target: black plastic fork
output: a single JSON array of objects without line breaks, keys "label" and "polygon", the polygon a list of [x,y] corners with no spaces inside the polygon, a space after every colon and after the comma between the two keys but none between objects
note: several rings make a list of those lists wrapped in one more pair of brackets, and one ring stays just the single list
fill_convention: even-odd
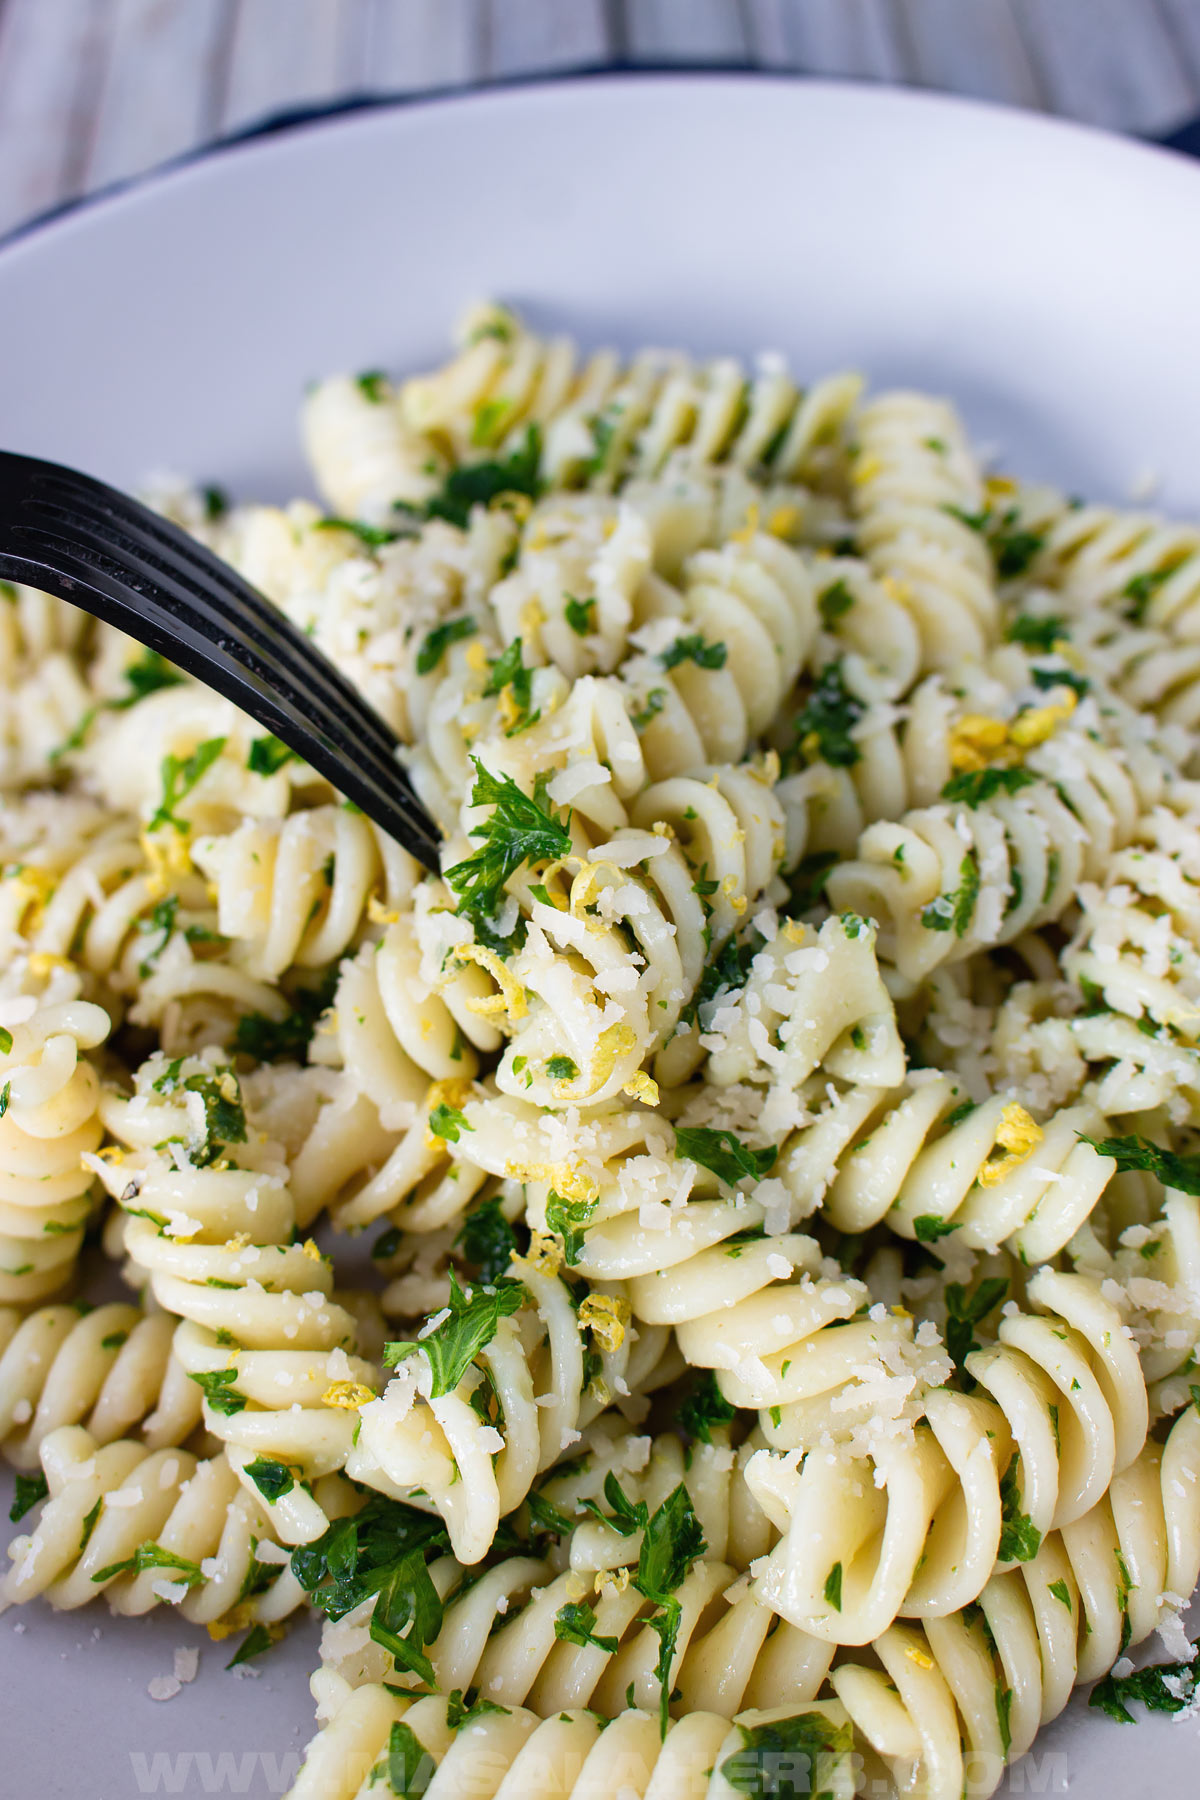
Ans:
[{"label": "black plastic fork", "polygon": [[439,868],[437,828],[421,806],[397,757],[398,738],[344,676],[282,613],[204,546],[142,504],[89,476],[50,462],[0,450],[0,575],[54,594],[117,627],[232,701],[327,779],[377,825],[433,871]]}]

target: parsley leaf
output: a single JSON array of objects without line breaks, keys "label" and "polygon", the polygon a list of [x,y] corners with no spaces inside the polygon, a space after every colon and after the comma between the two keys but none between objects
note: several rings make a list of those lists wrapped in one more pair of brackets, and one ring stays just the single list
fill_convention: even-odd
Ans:
[{"label": "parsley leaf", "polygon": [[574,1644],[582,1648],[593,1647],[609,1655],[615,1654],[619,1646],[619,1640],[612,1636],[599,1636],[595,1633],[596,1615],[594,1608],[585,1601],[567,1603],[557,1611],[554,1621],[554,1635],[557,1640]]},{"label": "parsley leaf", "polygon": [[1060,616],[1052,615],[1041,617],[1022,613],[1010,621],[1005,632],[1005,641],[1023,644],[1036,651],[1051,652],[1056,644],[1069,636],[1065,621]]},{"label": "parsley leaf", "polygon": [[585,1245],[585,1230],[598,1205],[598,1199],[565,1200],[551,1189],[547,1197],[545,1220],[547,1228],[562,1240],[566,1264],[574,1267],[579,1261]]},{"label": "parsley leaf", "polygon": [[1122,590],[1122,595],[1134,603],[1126,610],[1126,618],[1133,623],[1142,623],[1153,596],[1175,571],[1173,566],[1144,572],[1131,578]]},{"label": "parsley leaf", "polygon": [[164,1549],[152,1541],[141,1543],[132,1556],[107,1566],[92,1576],[93,1583],[105,1582],[120,1574],[128,1572],[139,1574],[150,1569],[165,1569],[173,1581],[185,1583],[189,1588],[201,1585],[205,1578],[198,1564]]},{"label": "parsley leaf", "polygon": [[592,617],[596,604],[595,598],[581,600],[567,595],[564,608],[566,621],[572,631],[581,638],[592,630]]},{"label": "parsley leaf", "polygon": [[1052,669],[1037,665],[1031,672],[1034,683],[1039,690],[1047,691],[1060,687],[1068,687],[1080,698],[1085,697],[1090,690],[1090,681],[1068,668]]},{"label": "parsley leaf", "polygon": [[507,881],[523,864],[557,860],[571,852],[571,836],[565,825],[524,794],[509,775],[494,776],[475,758],[471,759],[477,775],[470,800],[473,806],[493,805],[492,815],[471,829],[470,836],[485,840],[473,854],[446,871],[446,881],[459,899],[459,911],[474,919],[486,919],[494,914]]},{"label": "parsley leaf", "polygon": [[541,433],[537,424],[530,424],[520,445],[506,458],[465,465],[450,471],[440,492],[427,501],[423,510],[427,518],[440,518],[465,530],[473,505],[487,506],[504,493],[523,494],[535,500],[543,490],[540,477]]},{"label": "parsley leaf", "polygon": [[1098,1140],[1081,1134],[1081,1139],[1101,1155],[1114,1158],[1119,1172],[1138,1170],[1154,1174],[1164,1185],[1193,1196],[1200,1196],[1200,1156],[1183,1156],[1161,1149],[1139,1134]]},{"label": "parsley leaf", "polygon": [[691,1436],[707,1444],[712,1444],[711,1428],[728,1424],[736,1417],[737,1409],[728,1402],[721,1393],[714,1374],[711,1370],[706,1370],[697,1378],[691,1391],[679,1407],[678,1416],[682,1429]]},{"label": "parsley leaf", "polygon": [[316,521],[314,529],[343,531],[353,535],[367,548],[378,548],[395,541],[401,534],[395,530],[371,525],[362,521],[336,516],[332,516]]},{"label": "parsley leaf", "polygon": [[355,383],[362,395],[372,404],[381,404],[384,398],[387,379],[385,373],[379,370],[368,370],[355,376]]},{"label": "parsley leaf", "polygon": [[192,1154],[192,1160],[198,1167],[206,1167],[218,1160],[227,1146],[247,1141],[247,1125],[239,1087],[231,1069],[225,1068],[213,1073],[197,1073],[180,1080],[181,1059],[175,1059],[153,1083],[154,1091],[165,1094],[181,1092],[197,1093],[202,1099],[205,1123],[205,1140],[203,1146]]},{"label": "parsley leaf", "polygon": [[278,737],[269,734],[252,742],[246,765],[249,771],[264,776],[274,775],[290,760],[299,760],[297,753],[282,742]]},{"label": "parsley leaf", "polygon": [[250,1628],[230,1660],[225,1666],[227,1671],[264,1654],[272,1648],[280,1634],[278,1627],[275,1636],[266,1624],[259,1622]]},{"label": "parsley leaf", "polygon": [[1034,1526],[1030,1518],[1020,1510],[1021,1497],[1018,1485],[1018,1471],[1019,1455],[1012,1460],[1000,1483],[1000,1494],[1002,1505],[1002,1527],[998,1551],[998,1560],[1025,1562],[1036,1556],[1041,1544],[1041,1534]]},{"label": "parsley leaf", "polygon": [[319,1019],[332,1003],[337,984],[339,971],[335,964],[316,986],[296,986],[291,995],[292,1011],[279,1021],[257,1012],[241,1015],[237,1021],[232,1048],[249,1056],[259,1063],[281,1060],[303,1060]]},{"label": "parsley leaf", "polygon": [[473,1689],[468,1689],[465,1697],[460,1689],[452,1689],[446,1698],[446,1719],[448,1727],[455,1731],[477,1718],[492,1714],[510,1716],[510,1710],[493,1702],[477,1697]]},{"label": "parsley leaf", "polygon": [[384,1348],[384,1363],[391,1368],[415,1352],[424,1351],[432,1371],[431,1398],[440,1398],[456,1389],[477,1354],[494,1338],[500,1319],[517,1312],[527,1297],[522,1283],[502,1279],[490,1291],[481,1284],[464,1292],[452,1271],[450,1277],[448,1316],[429,1335],[418,1341],[388,1342]]},{"label": "parsley leaf", "polygon": [[1009,1283],[1005,1277],[991,1277],[983,1279],[973,1294],[968,1295],[963,1284],[953,1283],[948,1285],[945,1294],[948,1315],[945,1330],[946,1350],[963,1375],[964,1382],[974,1386],[972,1379],[964,1373],[966,1357],[980,1346],[973,1333],[973,1327],[981,1322],[1006,1298]]},{"label": "parsley leaf", "polygon": [[990,766],[980,770],[963,771],[952,777],[942,789],[941,796],[944,800],[963,803],[974,809],[999,794],[1011,795],[1033,784],[1035,777],[1025,768]]},{"label": "parsley leaf", "polygon": [[507,1271],[519,1244],[513,1227],[504,1214],[500,1199],[494,1196],[467,1213],[455,1240],[455,1245],[461,1245],[466,1259],[478,1268],[480,1283],[493,1286]]},{"label": "parsley leaf", "polygon": [[540,717],[540,711],[530,713],[533,670],[524,666],[522,658],[522,641],[518,638],[513,640],[499,658],[491,661],[489,678],[483,691],[485,696],[500,696],[505,688],[509,688],[513,710],[512,722],[506,727],[505,736],[511,738],[536,723]]},{"label": "parsley leaf", "polygon": [[959,1224],[935,1214],[927,1214],[914,1217],[913,1224],[916,1240],[923,1243],[933,1243],[959,1229]]},{"label": "parsley leaf", "polygon": [[828,876],[839,860],[836,851],[821,851],[808,853],[786,878],[789,890],[789,897],[785,912],[794,918],[812,909],[825,899],[825,887]]},{"label": "parsley leaf", "polygon": [[727,648],[723,642],[707,643],[701,633],[677,638],[660,655],[659,659],[663,667],[669,671],[686,661],[690,661],[703,670],[718,670],[724,667],[727,656]]},{"label": "parsley leaf", "polygon": [[759,1179],[766,1175],[776,1161],[777,1147],[769,1146],[759,1151],[751,1150],[730,1131],[699,1127],[676,1127],[675,1155],[677,1160],[689,1159],[706,1168],[731,1187],[744,1177]]},{"label": "parsley leaf", "polygon": [[960,887],[940,895],[921,910],[921,923],[927,929],[939,931],[952,931],[961,938],[970,926],[981,886],[978,868],[973,852],[968,851],[960,866]]},{"label": "parsley leaf", "polygon": [[410,1550],[386,1569],[376,1589],[377,1599],[369,1624],[370,1637],[390,1652],[398,1669],[414,1673],[431,1688],[436,1685],[434,1670],[424,1651],[426,1646],[435,1640],[442,1627],[443,1609],[441,1598],[429,1574],[423,1545]]},{"label": "parsley leaf", "polygon": [[735,1790],[753,1800],[808,1800],[809,1795],[825,1800],[830,1785],[820,1759],[848,1756],[854,1749],[853,1725],[837,1725],[821,1712],[810,1712],[756,1726],[737,1725],[743,1746],[720,1765],[720,1775]]},{"label": "parsley leaf", "polygon": [[[674,1594],[707,1546],[687,1489],[681,1482],[645,1524],[634,1585],[658,1609],[645,1621],[660,1639],[660,1650],[655,1669],[659,1682],[660,1733],[665,1739],[671,1690],[670,1677],[683,1610]],[[639,1504],[644,1517],[645,1502]]]},{"label": "parsley leaf", "polygon": [[476,622],[470,617],[465,615],[440,624],[429,632],[423,641],[416,660],[416,673],[420,676],[428,675],[436,668],[450,645],[474,635],[477,630]]},{"label": "parsley leaf", "polygon": [[247,1399],[236,1392],[232,1385],[236,1378],[237,1371],[231,1368],[223,1370],[195,1372],[188,1376],[202,1388],[205,1398],[213,1412],[224,1417],[229,1417],[241,1412],[247,1405]]},{"label": "parsley leaf", "polygon": [[842,1605],[843,1564],[839,1561],[833,1565],[825,1582],[823,1591],[825,1600],[834,1610],[840,1613]]},{"label": "parsley leaf", "polygon": [[1089,1697],[1089,1706],[1095,1707],[1117,1722],[1135,1723],[1126,1703],[1139,1702],[1149,1710],[1171,1714],[1180,1712],[1190,1705],[1197,1686],[1197,1665],[1200,1655],[1198,1650],[1191,1660],[1153,1666],[1119,1677],[1110,1673],[1097,1683]]},{"label": "parsley leaf", "polygon": [[392,1723],[388,1741],[385,1772],[388,1785],[398,1800],[421,1800],[436,1773],[436,1763],[410,1727],[402,1720]]},{"label": "parsley leaf", "polygon": [[822,760],[834,767],[850,767],[859,761],[861,753],[851,734],[865,711],[863,702],[846,687],[840,660],[834,660],[821,670],[811,694],[795,720],[794,741],[800,756],[808,763]]},{"label": "parsley leaf", "polygon": [[295,1480],[292,1470],[281,1461],[259,1457],[245,1465],[244,1471],[254,1482],[260,1492],[269,1503],[274,1503],[294,1488]]},{"label": "parsley leaf", "polygon": [[190,830],[189,822],[178,820],[175,810],[183,799],[190,793],[223,750],[226,739],[222,736],[203,741],[186,759],[169,753],[161,763],[162,801],[149,822],[148,830],[152,832],[168,824],[183,834]]},{"label": "parsley leaf", "polygon": [[18,1472],[15,1477],[15,1495],[8,1515],[11,1522],[17,1522],[36,1505],[46,1498],[48,1491],[48,1484],[45,1476],[40,1470],[31,1475],[26,1475]]},{"label": "parsley leaf", "polygon": [[854,606],[854,596],[843,579],[839,579],[818,596],[818,607],[821,618],[827,628],[832,627],[837,620],[845,615]]},{"label": "parsley leaf", "polygon": [[416,1550],[428,1555],[448,1547],[446,1528],[440,1517],[374,1493],[359,1513],[335,1521],[320,1538],[292,1550],[291,1570],[314,1604],[332,1619],[340,1619],[377,1591],[399,1565]]},{"label": "parsley leaf", "polygon": [[456,1143],[460,1141],[460,1132],[474,1130],[462,1111],[440,1102],[431,1111],[428,1117],[428,1127],[431,1134],[448,1142]]}]

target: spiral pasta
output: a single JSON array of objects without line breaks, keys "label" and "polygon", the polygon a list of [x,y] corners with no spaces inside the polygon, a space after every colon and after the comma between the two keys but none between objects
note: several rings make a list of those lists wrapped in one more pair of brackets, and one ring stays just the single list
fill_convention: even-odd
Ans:
[{"label": "spiral pasta", "polygon": [[[15,1467],[19,1520],[0,1601],[178,1610],[257,1655],[305,1597],[327,1617],[313,1690],[322,1724],[296,1793],[365,1798],[374,1791],[643,1795],[895,1791],[945,1800],[984,1790],[1085,1681],[1156,1631],[1174,1655],[1200,1560],[1200,1035],[1200,790],[1197,531],[985,474],[952,403],[904,390],[862,398],[856,376],[797,384],[782,362],[582,351],[488,304],[468,314],[449,360],[416,376],[341,375],[309,392],[302,426],[322,500],[258,506],[160,481],[149,501],[233,565],[377,708],[442,839],[441,868],[423,871],[285,746],[155,654],[32,589],[0,590],[0,1450]],[[91,1283],[103,1257],[137,1303]]]}]

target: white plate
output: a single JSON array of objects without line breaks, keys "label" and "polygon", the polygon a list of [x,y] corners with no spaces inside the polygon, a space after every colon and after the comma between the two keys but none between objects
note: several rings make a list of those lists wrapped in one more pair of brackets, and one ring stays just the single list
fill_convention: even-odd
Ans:
[{"label": "white plate", "polygon": [[[450,321],[470,298],[495,295],[591,342],[682,344],[695,351],[784,349],[803,377],[840,365],[861,366],[874,382],[916,382],[957,397],[974,431],[1020,471],[1114,500],[1156,471],[1165,505],[1200,512],[1200,167],[1123,140],[970,103],[841,85],[736,77],[669,77],[536,86],[353,116],[227,151],[54,222],[0,250],[0,444],[72,462],[127,485],[164,466],[264,497],[283,497],[304,484],[293,422],[304,382],[336,368],[408,367],[443,355]],[[146,1698],[146,1685],[196,1633],[162,1617],[131,1623],[31,1609],[0,1624],[0,1676],[9,1724],[2,1790],[24,1800],[122,1800],[145,1792],[273,1794],[312,1717],[301,1671],[311,1665],[311,1641],[296,1634],[251,1681],[222,1675],[218,1648],[204,1649],[200,1681],[165,1706]],[[1010,1793],[1071,1793],[1074,1800],[1138,1791],[1153,1756],[1157,1792],[1200,1794],[1196,1723],[1113,1726],[1076,1703],[1010,1775]],[[153,1754],[233,1758],[156,1766]]]}]

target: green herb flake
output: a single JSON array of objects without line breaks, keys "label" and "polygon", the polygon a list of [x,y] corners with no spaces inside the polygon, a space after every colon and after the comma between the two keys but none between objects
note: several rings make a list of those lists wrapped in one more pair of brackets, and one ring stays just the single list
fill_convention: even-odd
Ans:
[{"label": "green herb flake", "polygon": [[385,398],[387,385],[387,378],[384,372],[374,369],[359,373],[355,378],[355,384],[365,399],[372,404],[381,404]]},{"label": "green herb flake", "polygon": [[11,1522],[17,1522],[36,1505],[46,1498],[48,1491],[48,1484],[45,1475],[39,1470],[30,1475],[16,1473],[14,1498],[8,1515]]},{"label": "green herb flake", "polygon": [[1160,1148],[1141,1135],[1096,1139],[1080,1134],[1081,1141],[1090,1145],[1099,1155],[1114,1158],[1119,1172],[1144,1171],[1156,1176],[1164,1185],[1193,1196],[1200,1196],[1200,1156],[1179,1155]]},{"label": "green herb flake", "polygon": [[727,1401],[721,1393],[714,1372],[705,1369],[696,1379],[691,1391],[680,1405],[678,1414],[679,1422],[683,1430],[692,1437],[706,1444],[712,1444],[712,1428],[729,1425],[737,1417],[737,1409]]},{"label": "green herb flake", "polygon": [[579,1070],[572,1058],[562,1054],[552,1055],[547,1061],[546,1066],[548,1077],[553,1080],[575,1080],[579,1074]]},{"label": "green herb flake", "polygon": [[354,536],[365,548],[376,549],[396,541],[402,533],[389,528],[372,525],[362,521],[338,516],[331,516],[316,521],[313,529],[341,531]]},{"label": "green herb flake", "polygon": [[723,668],[727,658],[727,648],[723,642],[707,643],[700,633],[678,638],[661,653],[659,659],[663,667],[668,670],[675,668],[686,661],[691,661],[700,669],[712,671]]},{"label": "green herb flake", "polygon": [[822,760],[834,767],[851,767],[860,760],[861,752],[851,733],[865,712],[864,703],[846,687],[840,659],[827,664],[821,671],[807,702],[796,717],[794,728],[794,745],[799,756],[806,764]]},{"label": "green herb flake", "polygon": [[1073,1613],[1073,1605],[1071,1595],[1065,1579],[1060,1578],[1048,1584],[1048,1590],[1052,1596],[1062,1604],[1069,1612]]},{"label": "green herb flake", "polygon": [[152,832],[169,824],[182,834],[190,831],[190,823],[177,819],[176,808],[196,786],[212,764],[220,756],[227,739],[223,736],[203,741],[187,758],[169,754],[163,758],[161,766],[162,799],[149,823],[148,830]]},{"label": "green herb flake", "polygon": [[681,1127],[676,1128],[675,1156],[677,1160],[690,1160],[707,1169],[728,1185],[733,1186],[743,1178],[760,1179],[767,1175],[776,1160],[777,1147],[769,1146],[759,1151],[753,1151],[730,1131],[699,1127]]},{"label": "green herb flake", "polygon": [[842,1563],[838,1561],[832,1567],[826,1579],[823,1591],[825,1601],[836,1611],[840,1613],[842,1606],[842,1591],[843,1569]]},{"label": "green herb flake", "polygon": [[952,777],[942,788],[941,797],[945,800],[964,804],[973,809],[999,795],[1011,795],[1033,784],[1035,777],[1025,768],[990,766],[980,770],[964,771]]},{"label": "green herb flake", "polygon": [[467,1214],[455,1240],[456,1246],[461,1246],[466,1259],[477,1267],[481,1284],[485,1286],[494,1285],[505,1275],[518,1248],[516,1233],[503,1211],[500,1198],[494,1197],[479,1205]]},{"label": "green herb flake", "polygon": [[977,863],[973,853],[968,851],[960,866],[960,884],[957,889],[942,894],[921,909],[921,923],[927,929],[939,931],[952,931],[960,938],[966,933],[972,920],[981,886]]},{"label": "green herb flake", "polygon": [[581,1648],[595,1648],[608,1655],[615,1654],[619,1646],[618,1638],[611,1636],[598,1636],[595,1631],[596,1615],[594,1608],[585,1601],[567,1603],[556,1612],[554,1623],[554,1635],[557,1640],[573,1644]]},{"label": "green herb flake", "polygon": [[854,1750],[853,1724],[836,1725],[823,1713],[813,1711],[755,1726],[736,1725],[743,1746],[721,1764],[719,1773],[730,1786],[752,1800],[832,1800],[832,1763],[850,1758]]},{"label": "green herb flake", "polygon": [[272,1505],[292,1490],[295,1485],[294,1473],[283,1463],[273,1459],[259,1457],[245,1465],[244,1471],[253,1481],[266,1501]]},{"label": "green herb flake", "polygon": [[274,735],[267,735],[254,741],[251,746],[246,765],[249,771],[265,777],[275,775],[289,760],[299,760],[297,754]]},{"label": "green herb flake", "polygon": [[267,1653],[274,1645],[277,1639],[268,1626],[260,1622],[252,1626],[225,1667],[227,1671]]},{"label": "green herb flake", "polygon": [[964,1385],[975,1386],[965,1372],[966,1357],[980,1347],[974,1336],[973,1328],[979,1324],[1003,1302],[1008,1292],[1008,1280],[1003,1277],[988,1277],[981,1281],[975,1292],[969,1295],[962,1284],[950,1283],[945,1290],[947,1320],[944,1334],[947,1351],[963,1376]]},{"label": "green herb flake", "polygon": [[839,579],[818,596],[818,607],[821,618],[827,628],[832,628],[834,624],[851,610],[855,603],[854,596],[844,581]]},{"label": "green herb flake", "polygon": [[575,635],[583,637],[593,630],[592,618],[596,605],[595,598],[581,600],[568,595],[565,600],[564,613],[567,624]]},{"label": "green herb flake", "polygon": [[485,841],[470,857],[450,867],[444,879],[459,898],[459,911],[478,921],[494,916],[507,881],[523,864],[557,860],[571,853],[572,842],[565,824],[524,794],[509,775],[495,776],[472,757],[476,778],[470,801],[473,806],[493,806],[493,813],[468,833]]},{"label": "green herb flake", "polygon": [[1023,612],[1010,621],[1005,632],[1006,641],[1024,645],[1034,651],[1045,653],[1053,651],[1056,645],[1069,637],[1069,631],[1063,618],[1057,615],[1037,616]]},{"label": "green herb flake", "polygon": [[453,643],[464,640],[476,634],[477,628],[475,621],[469,616],[463,615],[440,624],[427,634],[419,650],[416,661],[416,673],[420,676],[427,676],[439,665],[446,651]]},{"label": "green herb flake", "polygon": [[143,1542],[131,1557],[107,1566],[92,1576],[93,1583],[106,1582],[123,1573],[139,1574],[152,1569],[166,1570],[171,1580],[183,1583],[190,1588],[204,1584],[205,1577],[196,1563],[164,1549],[154,1542]]},{"label": "green herb flake", "polygon": [[1041,1544],[1041,1535],[1028,1516],[1020,1510],[1020,1495],[1018,1481],[1018,1469],[1019,1457],[1014,1457],[1000,1483],[1000,1494],[1002,1505],[1002,1527],[998,1552],[998,1561],[1027,1562],[1036,1556]]},{"label": "green herb flake", "polygon": [[465,530],[473,506],[488,506],[506,494],[524,495],[534,500],[540,496],[543,484],[540,477],[541,433],[537,424],[529,424],[521,443],[505,458],[464,465],[449,472],[440,491],[424,504],[424,517],[442,519]]},{"label": "green herb flake", "polygon": [[452,1271],[449,1278],[448,1315],[433,1331],[418,1341],[391,1342],[384,1346],[384,1363],[391,1368],[418,1350],[426,1355],[432,1372],[431,1399],[443,1397],[456,1389],[477,1354],[493,1340],[501,1318],[517,1313],[526,1299],[526,1290],[521,1282],[502,1280],[489,1289],[481,1284],[463,1291]]},{"label": "green herb flake", "polygon": [[223,1417],[235,1416],[247,1406],[247,1400],[232,1387],[238,1372],[234,1369],[190,1373],[189,1378],[202,1388],[207,1402],[213,1412]]},{"label": "green herb flake", "polygon": [[566,1200],[551,1189],[547,1197],[545,1220],[547,1229],[562,1241],[565,1262],[572,1267],[577,1266],[585,1247],[586,1228],[595,1212],[598,1203],[597,1199]]},{"label": "green herb flake", "polygon": [[1107,1675],[1093,1688],[1088,1703],[1118,1722],[1135,1723],[1134,1716],[1127,1710],[1130,1703],[1139,1702],[1150,1711],[1175,1714],[1190,1706],[1196,1690],[1200,1649],[1191,1660],[1152,1666],[1123,1676]]},{"label": "green herb flake", "polygon": [[914,1217],[913,1224],[916,1240],[923,1243],[934,1243],[959,1229],[959,1223],[934,1214],[927,1214]]}]

